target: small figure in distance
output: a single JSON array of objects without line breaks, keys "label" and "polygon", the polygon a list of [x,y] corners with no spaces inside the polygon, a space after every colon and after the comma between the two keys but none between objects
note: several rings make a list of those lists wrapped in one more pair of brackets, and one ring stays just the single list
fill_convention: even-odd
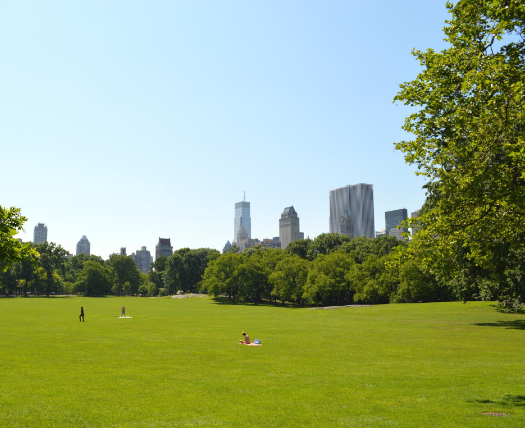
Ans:
[{"label": "small figure in distance", "polygon": [[122,306],[121,311],[122,311],[122,315],[120,316],[124,317],[125,315],[125,306]]},{"label": "small figure in distance", "polygon": [[241,340],[240,343],[240,344],[249,345],[251,343],[250,340],[249,336],[244,332],[242,333],[243,337],[244,335],[245,341]]},{"label": "small figure in distance", "polygon": [[85,322],[84,319],[84,311],[82,306],[81,308],[81,312],[79,316],[79,321]]}]

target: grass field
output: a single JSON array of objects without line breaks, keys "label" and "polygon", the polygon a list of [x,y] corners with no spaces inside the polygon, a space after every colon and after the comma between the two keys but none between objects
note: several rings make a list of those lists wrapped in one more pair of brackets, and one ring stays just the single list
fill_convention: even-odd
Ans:
[{"label": "grass field", "polygon": [[[331,310],[221,304],[207,298],[176,299],[166,298],[63,298],[0,298],[0,425],[26,427],[67,426],[147,427],[178,426],[269,427],[297,426],[320,427],[464,427],[525,427],[525,315],[503,314],[486,302],[389,305]],[[262,347],[237,346],[242,330],[263,343]],[[123,303],[132,319],[117,319]],[[80,306],[84,306],[86,322],[78,322]],[[483,411],[507,413],[501,417],[482,415]]]}]

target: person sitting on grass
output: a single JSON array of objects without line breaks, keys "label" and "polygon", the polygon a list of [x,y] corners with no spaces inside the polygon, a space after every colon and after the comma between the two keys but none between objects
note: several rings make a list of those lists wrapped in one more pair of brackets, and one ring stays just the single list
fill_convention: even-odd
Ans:
[{"label": "person sitting on grass", "polygon": [[243,337],[244,335],[245,341],[241,340],[240,343],[241,344],[249,345],[250,343],[250,339],[248,335],[244,332],[242,333]]}]

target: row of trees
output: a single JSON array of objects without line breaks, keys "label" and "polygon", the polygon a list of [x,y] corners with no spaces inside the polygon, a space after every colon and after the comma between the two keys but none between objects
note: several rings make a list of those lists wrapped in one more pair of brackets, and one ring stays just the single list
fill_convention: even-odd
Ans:
[{"label": "row of trees", "polygon": [[359,237],[351,240],[346,236],[335,234],[321,234],[314,240],[302,240],[291,243],[285,251],[255,247],[239,253],[235,249],[211,261],[204,274],[202,288],[214,296],[224,295],[233,301],[260,302],[264,300],[286,302],[298,305],[340,305],[358,303],[418,302],[450,300],[454,298],[449,287],[439,283],[431,272],[421,269],[419,263],[412,259],[399,264],[399,247],[406,247],[405,242],[389,236],[374,239]]},{"label": "row of trees", "polygon": [[133,295],[138,294],[154,296],[160,294],[165,295],[179,291],[194,292],[198,290],[205,269],[209,260],[219,255],[219,251],[207,249],[192,250],[185,248],[177,251],[170,257],[158,257],[148,274],[142,274],[131,257],[122,255],[113,255],[105,261],[98,256],[82,254],[67,259],[67,251],[60,246],[53,243],[45,243],[30,247],[26,251],[34,252],[34,257],[26,257],[14,261],[0,272],[0,292],[5,295],[14,294],[26,296],[30,293],[34,295],[69,294],[79,294],[88,296],[112,294],[117,295]]}]

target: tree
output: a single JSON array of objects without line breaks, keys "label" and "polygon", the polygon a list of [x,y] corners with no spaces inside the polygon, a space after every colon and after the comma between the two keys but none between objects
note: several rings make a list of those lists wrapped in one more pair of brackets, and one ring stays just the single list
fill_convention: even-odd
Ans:
[{"label": "tree", "polygon": [[242,286],[242,283],[239,277],[237,268],[242,262],[243,257],[241,254],[231,253],[228,252],[211,261],[205,271],[202,287],[205,291],[206,289],[211,296],[218,296],[222,294],[226,294],[230,300],[236,301]]},{"label": "tree", "polygon": [[61,269],[66,259],[68,253],[62,246],[47,242],[45,242],[36,246],[36,251],[40,254],[39,261],[40,266],[45,270],[47,279],[46,286],[46,294],[48,298],[55,283],[56,284],[55,277],[52,273],[56,270]]},{"label": "tree", "polygon": [[300,257],[304,259],[307,259],[309,245],[313,242],[311,239],[301,239],[303,240],[298,240],[294,241],[289,244],[288,245],[284,251],[287,253],[292,254],[298,255]]},{"label": "tree", "polygon": [[274,271],[270,274],[269,279],[274,286],[272,294],[279,298],[283,302],[288,301],[300,305],[303,301],[303,294],[308,272],[309,262],[295,254],[283,258],[276,266]]},{"label": "tree", "polygon": [[0,292],[7,296],[11,294],[16,292],[18,286],[18,282],[16,274],[14,268],[10,268],[0,272]]},{"label": "tree", "polygon": [[338,251],[325,255],[320,255],[311,263],[304,291],[303,297],[306,302],[318,305],[337,305],[352,303],[353,292],[351,288],[351,284],[345,276],[355,262],[352,257],[343,251]]},{"label": "tree", "polygon": [[343,243],[351,241],[348,236],[335,233],[324,233],[317,236],[314,241],[308,244],[307,258],[311,260],[315,259],[319,254],[326,255],[337,250]]},{"label": "tree", "polygon": [[[437,272],[456,267],[448,261],[459,252],[467,251],[466,257],[487,271],[494,269],[493,246],[508,245],[510,252],[518,251],[525,243],[525,6],[522,0],[460,0],[455,4],[447,3],[451,18],[444,29],[449,47],[441,52],[432,50],[412,52],[424,68],[415,80],[403,84],[395,100],[418,109],[406,119],[403,129],[415,136],[414,140],[397,142],[396,148],[404,153],[406,162],[418,167],[417,173],[428,179],[427,188],[434,199],[434,205],[418,219],[407,222],[407,227],[417,223],[423,225],[409,251],[425,254],[427,263]],[[507,309],[519,309],[525,301],[525,294],[520,292],[499,294],[497,287],[485,295],[499,300]]]},{"label": "tree", "polygon": [[23,225],[28,219],[21,215],[19,208],[12,207],[9,209],[0,206],[0,272],[12,267],[13,263],[20,262],[25,259],[35,263],[38,255],[29,242],[24,244],[14,237],[18,232],[23,230]]},{"label": "tree", "polygon": [[[111,290],[111,275],[110,270],[99,263],[94,261],[89,260],[84,263],[84,267],[78,276],[78,280],[75,286],[76,293],[82,293],[88,296],[109,294]],[[127,286],[124,283],[124,288]]]},{"label": "tree", "polygon": [[[131,257],[123,255],[111,255],[107,265],[114,271],[115,277],[113,283],[112,292],[117,295],[123,294],[135,294],[138,290],[141,283],[141,275],[135,262]],[[124,284],[128,283],[130,285],[125,289]]]}]

